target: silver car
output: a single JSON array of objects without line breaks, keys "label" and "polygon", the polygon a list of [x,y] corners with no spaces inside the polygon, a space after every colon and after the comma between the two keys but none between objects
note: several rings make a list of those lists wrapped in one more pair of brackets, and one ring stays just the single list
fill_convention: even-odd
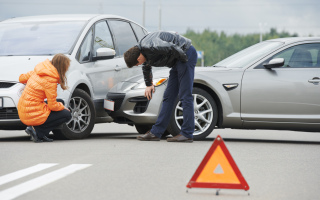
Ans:
[{"label": "silver car", "polygon": [[[194,139],[202,139],[206,137],[216,128],[255,129],[291,130],[308,131],[320,131],[320,38],[309,37],[307,38],[286,38],[270,40],[256,44],[233,55],[210,67],[196,67],[193,93],[194,99],[195,124]],[[145,85],[142,74],[128,79],[119,83],[109,90],[106,98],[115,101],[115,111],[110,113],[115,122],[134,125],[139,133],[145,133],[156,122],[161,106],[163,94],[166,88],[166,83],[169,74],[169,69],[154,72],[154,81],[157,85],[152,100],[148,101],[144,96]],[[171,117],[170,123],[165,134],[178,135],[183,121],[183,111],[181,103],[177,97]]]},{"label": "silver car", "polygon": [[20,74],[25,73],[34,69],[35,65],[47,59],[51,60],[54,54],[59,53],[63,53],[70,58],[71,62],[67,75],[69,90],[63,90],[58,86],[58,100],[66,105],[72,112],[72,120],[55,130],[54,134],[62,138],[73,139],[79,139],[87,137],[91,132],[96,123],[103,123],[114,121],[103,109],[103,104],[105,96],[110,88],[119,82],[135,75],[140,72],[140,67],[127,68],[122,54],[139,41],[147,32],[142,26],[128,19],[118,16],[112,15],[82,14],[80,15],[49,15],[24,17],[8,19],[0,22],[0,130],[21,130],[25,129],[25,125],[20,121],[18,114],[17,107],[19,99],[25,86],[18,82]]}]

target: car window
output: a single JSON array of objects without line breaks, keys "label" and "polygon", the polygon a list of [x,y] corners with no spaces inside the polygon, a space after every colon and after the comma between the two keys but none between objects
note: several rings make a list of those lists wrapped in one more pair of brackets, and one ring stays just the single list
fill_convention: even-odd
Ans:
[{"label": "car window", "polygon": [[93,53],[96,54],[96,50],[99,48],[109,48],[114,49],[114,47],[111,34],[110,33],[109,28],[106,22],[107,21],[100,21],[102,22],[98,22],[95,26],[95,30],[94,43]]},{"label": "car window", "polygon": [[131,23],[132,27],[133,27],[134,31],[135,32],[138,39],[139,42],[145,35],[146,35],[143,31],[142,27],[139,26],[133,23]]},{"label": "car window", "polygon": [[76,59],[81,63],[90,61],[91,44],[92,40],[92,27],[88,32],[83,42],[80,47],[78,52],[77,55]]},{"label": "car window", "polygon": [[268,42],[262,42],[255,45],[249,47],[215,64],[214,66],[218,67],[235,68],[240,68],[244,67],[258,59],[277,49],[284,44],[281,42],[270,42],[266,41]]},{"label": "car window", "polygon": [[264,68],[263,64],[266,63],[275,58],[284,58],[285,62],[282,68],[320,68],[320,43],[309,43],[311,44],[306,44],[294,46],[284,50],[270,58],[266,60],[256,67],[257,68]]},{"label": "car window", "polygon": [[121,56],[130,48],[137,44],[137,41],[132,29],[129,23],[124,21],[115,21],[111,20],[113,21],[108,21],[109,24],[115,37],[116,48],[116,52],[117,56]]},{"label": "car window", "polygon": [[51,21],[49,22],[30,22],[8,23],[0,23],[0,56],[13,56],[36,55],[53,55],[59,53],[63,53],[65,54],[69,53],[73,50],[73,46],[81,32],[86,23],[87,22],[81,21],[68,21],[64,22],[58,21]]}]

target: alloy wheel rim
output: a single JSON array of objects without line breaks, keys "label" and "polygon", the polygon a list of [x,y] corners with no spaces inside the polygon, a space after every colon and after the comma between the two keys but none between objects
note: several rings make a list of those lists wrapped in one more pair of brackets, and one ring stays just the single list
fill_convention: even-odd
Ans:
[{"label": "alloy wheel rim", "polygon": [[[197,94],[193,94],[194,106],[194,113],[195,129],[193,135],[199,135],[205,132],[210,126],[212,122],[213,116],[213,111],[212,107],[210,103],[204,96]],[[175,109],[175,121],[177,125],[180,130],[183,123],[183,109],[181,105],[181,101],[179,101]]]},{"label": "alloy wheel rim", "polygon": [[89,125],[90,124],[91,116],[90,108],[88,104],[83,98],[79,97],[74,97],[70,99],[68,108],[70,109],[72,117],[70,121],[66,123],[67,127],[72,131],[76,133],[80,133],[84,131]]}]

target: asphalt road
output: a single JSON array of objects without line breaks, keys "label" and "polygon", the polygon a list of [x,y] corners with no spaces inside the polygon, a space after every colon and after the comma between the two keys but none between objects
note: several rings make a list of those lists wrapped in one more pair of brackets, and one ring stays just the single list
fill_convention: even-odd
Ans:
[{"label": "asphalt road", "polygon": [[[84,200],[93,199],[209,199],[288,199],[319,199],[320,193],[320,133],[291,132],[287,131],[225,130],[216,130],[205,140],[192,143],[168,143],[164,140],[157,142],[142,142],[135,139],[137,135],[134,128],[126,125],[108,124],[96,126],[91,136],[87,139],[74,141],[56,140],[51,143],[36,144],[30,141],[28,136],[22,131],[0,131],[0,200],[13,198],[33,200],[70,199]],[[223,137],[230,152],[250,187],[249,193],[238,190],[221,190],[219,196],[215,195],[216,189],[192,189],[186,194],[186,185],[210,147],[214,138],[218,133]]]}]

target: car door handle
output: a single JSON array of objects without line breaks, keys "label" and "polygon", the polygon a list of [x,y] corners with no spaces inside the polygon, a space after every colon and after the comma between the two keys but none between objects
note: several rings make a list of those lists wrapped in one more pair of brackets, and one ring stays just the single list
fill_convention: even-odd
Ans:
[{"label": "car door handle", "polygon": [[307,81],[310,83],[320,83],[320,79],[318,77],[314,77],[313,79]]}]

